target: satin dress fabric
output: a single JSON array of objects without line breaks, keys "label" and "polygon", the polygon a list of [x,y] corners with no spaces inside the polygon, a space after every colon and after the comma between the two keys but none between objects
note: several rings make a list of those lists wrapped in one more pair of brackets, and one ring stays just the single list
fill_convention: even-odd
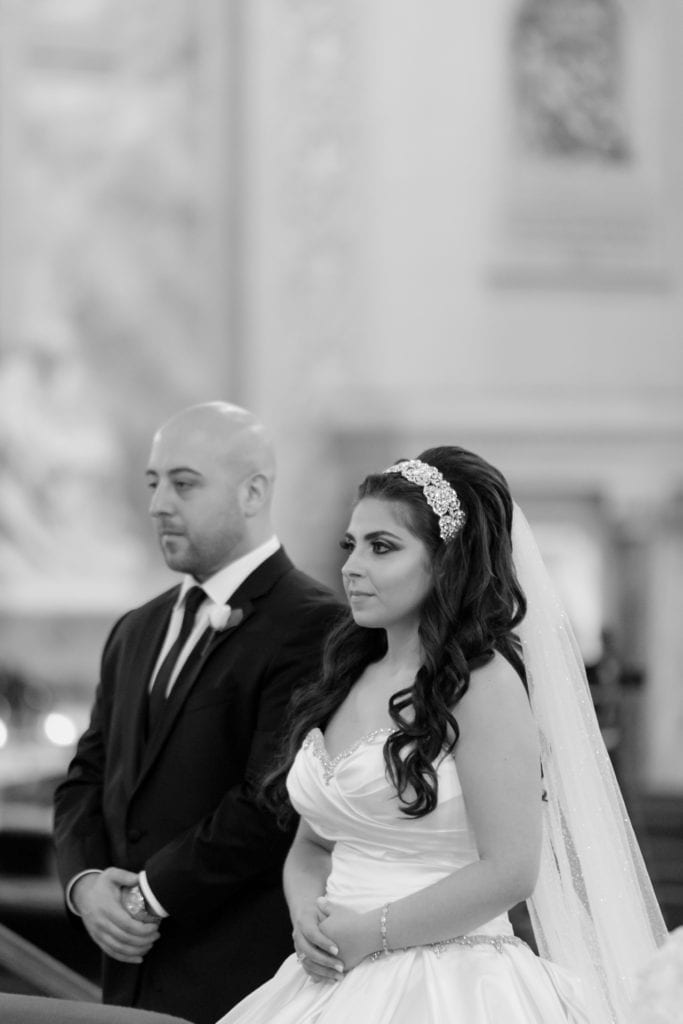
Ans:
[{"label": "satin dress fabric", "polygon": [[[561,968],[536,956],[527,945],[514,938],[508,915],[502,915],[475,930],[477,938],[439,946],[418,947],[363,961],[337,982],[312,981],[292,953],[272,979],[254,991],[228,1013],[218,1024],[588,1024],[579,981]],[[332,901],[365,913],[421,889],[478,859],[454,759],[446,756],[438,766],[439,798],[436,810],[415,820],[401,813],[395,791],[386,778],[382,748],[388,732],[381,730],[368,734],[333,759],[328,756],[321,731],[315,728],[307,737],[288,775],[288,789],[294,806],[320,836],[335,843],[326,894]]]}]

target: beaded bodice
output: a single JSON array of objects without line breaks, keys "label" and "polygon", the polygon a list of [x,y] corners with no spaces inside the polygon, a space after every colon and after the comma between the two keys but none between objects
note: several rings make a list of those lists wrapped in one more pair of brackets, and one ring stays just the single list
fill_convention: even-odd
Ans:
[{"label": "beaded bodice", "polygon": [[309,732],[304,741],[303,748],[311,750],[316,758],[320,761],[325,782],[329,784],[334,776],[335,770],[344,760],[352,755],[363,745],[370,744],[378,737],[385,737],[391,734],[392,730],[387,728],[374,730],[365,734],[333,758],[328,755],[322,732],[317,727]]},{"label": "beaded bodice", "polygon": [[[322,732],[316,728],[308,734],[289,773],[287,785],[293,805],[319,835],[334,844],[328,890],[330,898],[360,910],[372,908],[422,888],[478,858],[474,835],[469,823],[455,761],[452,756],[444,756],[437,766],[438,786],[438,804],[435,810],[422,818],[413,819],[403,813],[394,788],[386,776],[382,747],[390,729],[379,729],[368,733],[334,757],[329,756]],[[491,923],[491,934],[511,932],[504,916]]]}]

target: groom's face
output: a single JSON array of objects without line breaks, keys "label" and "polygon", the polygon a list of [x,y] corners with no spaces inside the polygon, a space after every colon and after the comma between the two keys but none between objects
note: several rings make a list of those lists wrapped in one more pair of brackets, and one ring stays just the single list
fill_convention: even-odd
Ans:
[{"label": "groom's face", "polygon": [[235,460],[231,460],[223,438],[212,435],[209,430],[172,423],[158,433],[153,442],[147,472],[147,480],[151,495],[149,510],[155,524],[162,554],[170,569],[193,575],[200,583],[243,553],[245,534],[245,522],[240,501],[243,467]]}]

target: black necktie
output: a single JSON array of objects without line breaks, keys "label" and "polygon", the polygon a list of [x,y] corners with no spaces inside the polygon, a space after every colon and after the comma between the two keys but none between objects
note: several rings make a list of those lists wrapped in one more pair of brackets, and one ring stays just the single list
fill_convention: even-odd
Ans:
[{"label": "black necktie", "polygon": [[206,598],[206,592],[200,587],[194,586],[188,590],[185,598],[183,619],[179,633],[165,657],[155,677],[149,697],[148,704],[147,734],[151,734],[161,718],[165,705],[167,688],[176,662],[192,630],[198,608]]}]

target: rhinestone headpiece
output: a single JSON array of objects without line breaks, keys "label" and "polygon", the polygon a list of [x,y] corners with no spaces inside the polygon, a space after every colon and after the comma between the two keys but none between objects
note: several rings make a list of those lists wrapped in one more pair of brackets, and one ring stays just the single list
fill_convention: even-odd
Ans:
[{"label": "rhinestone headpiece", "polygon": [[398,473],[407,480],[421,487],[428,504],[439,519],[440,536],[444,540],[448,540],[457,534],[465,524],[466,516],[456,492],[438,469],[417,459],[401,461],[387,468],[383,473]]}]

